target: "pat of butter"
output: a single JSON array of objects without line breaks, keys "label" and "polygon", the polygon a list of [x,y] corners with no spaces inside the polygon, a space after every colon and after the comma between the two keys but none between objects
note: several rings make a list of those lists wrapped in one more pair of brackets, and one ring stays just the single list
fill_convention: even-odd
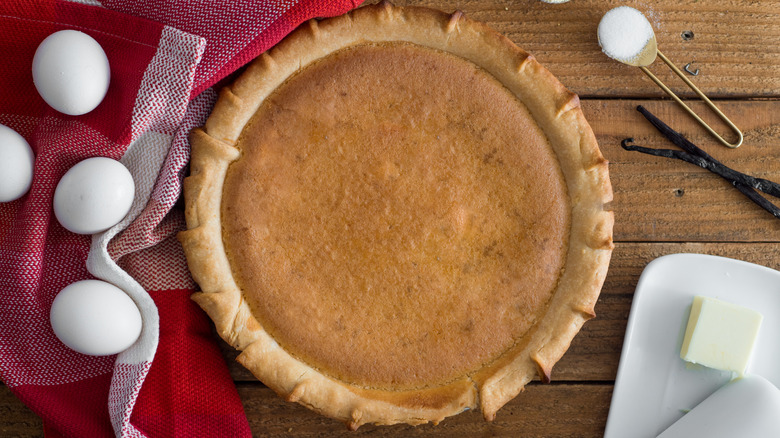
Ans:
[{"label": "pat of butter", "polygon": [[717,369],[735,372],[742,376],[747,367],[763,317],[760,313],[740,306],[703,296],[696,296],[694,298],[681,351],[681,358],[686,361]]}]

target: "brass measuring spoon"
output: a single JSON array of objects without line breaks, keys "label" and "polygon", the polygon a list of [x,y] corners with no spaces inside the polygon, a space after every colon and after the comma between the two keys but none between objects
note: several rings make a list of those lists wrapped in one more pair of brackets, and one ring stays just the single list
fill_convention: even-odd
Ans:
[{"label": "brass measuring spoon", "polygon": [[[627,59],[622,59],[614,56],[605,50],[605,54],[616,61],[629,65],[638,67],[663,90],[671,97],[687,112],[699,122],[706,130],[720,141],[724,145],[731,148],[737,148],[743,143],[743,134],[738,127],[733,124],[719,109],[716,105],[685,76],[683,72],[672,63],[657,47],[655,35],[650,24],[641,12],[637,11],[646,22],[649,29],[650,37],[641,50],[635,55]],[[657,55],[662,61],[688,85],[718,116],[722,120],[738,135],[738,140],[734,143],[730,143],[724,139],[717,133],[691,109],[670,89],[646,67],[650,65],[655,61]],[[601,30],[601,26],[599,26],[599,42],[603,48]]]}]

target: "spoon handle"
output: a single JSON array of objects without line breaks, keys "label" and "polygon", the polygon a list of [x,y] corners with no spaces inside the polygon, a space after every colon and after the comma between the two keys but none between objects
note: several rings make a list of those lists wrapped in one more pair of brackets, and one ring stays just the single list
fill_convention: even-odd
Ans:
[{"label": "spoon handle", "polygon": [[671,97],[687,112],[699,122],[706,130],[720,141],[724,145],[731,148],[737,148],[743,143],[743,134],[739,128],[725,115],[721,112],[717,106],[697,87],[659,50],[657,53],[660,58],[709,106],[711,110],[733,130],[738,135],[738,140],[734,143],[730,143],[724,139],[717,133],[689,107],[670,89],[659,79],[645,67],[641,66],[639,67],[642,71]]}]

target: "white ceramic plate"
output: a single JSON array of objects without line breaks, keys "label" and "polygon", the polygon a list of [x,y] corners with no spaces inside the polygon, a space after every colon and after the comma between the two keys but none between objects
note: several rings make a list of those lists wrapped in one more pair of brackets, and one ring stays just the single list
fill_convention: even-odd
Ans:
[{"label": "white ceramic plate", "polygon": [[727,258],[697,254],[675,254],[661,257],[648,264],[640,277],[634,294],[604,438],[655,437],[732,378],[732,374],[685,363],[679,354],[694,295],[704,295],[757,310],[764,315],[757,341],[747,372],[760,375],[780,387],[780,272],[766,267]]}]

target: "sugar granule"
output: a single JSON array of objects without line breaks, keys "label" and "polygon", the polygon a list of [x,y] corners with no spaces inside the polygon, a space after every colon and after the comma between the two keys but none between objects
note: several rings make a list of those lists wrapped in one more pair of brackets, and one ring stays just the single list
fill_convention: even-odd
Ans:
[{"label": "sugar granule", "polygon": [[598,27],[598,39],[604,53],[611,58],[623,61],[629,61],[637,57],[653,35],[653,30],[651,24],[641,12],[628,6],[621,6],[608,11],[601,20]]}]

